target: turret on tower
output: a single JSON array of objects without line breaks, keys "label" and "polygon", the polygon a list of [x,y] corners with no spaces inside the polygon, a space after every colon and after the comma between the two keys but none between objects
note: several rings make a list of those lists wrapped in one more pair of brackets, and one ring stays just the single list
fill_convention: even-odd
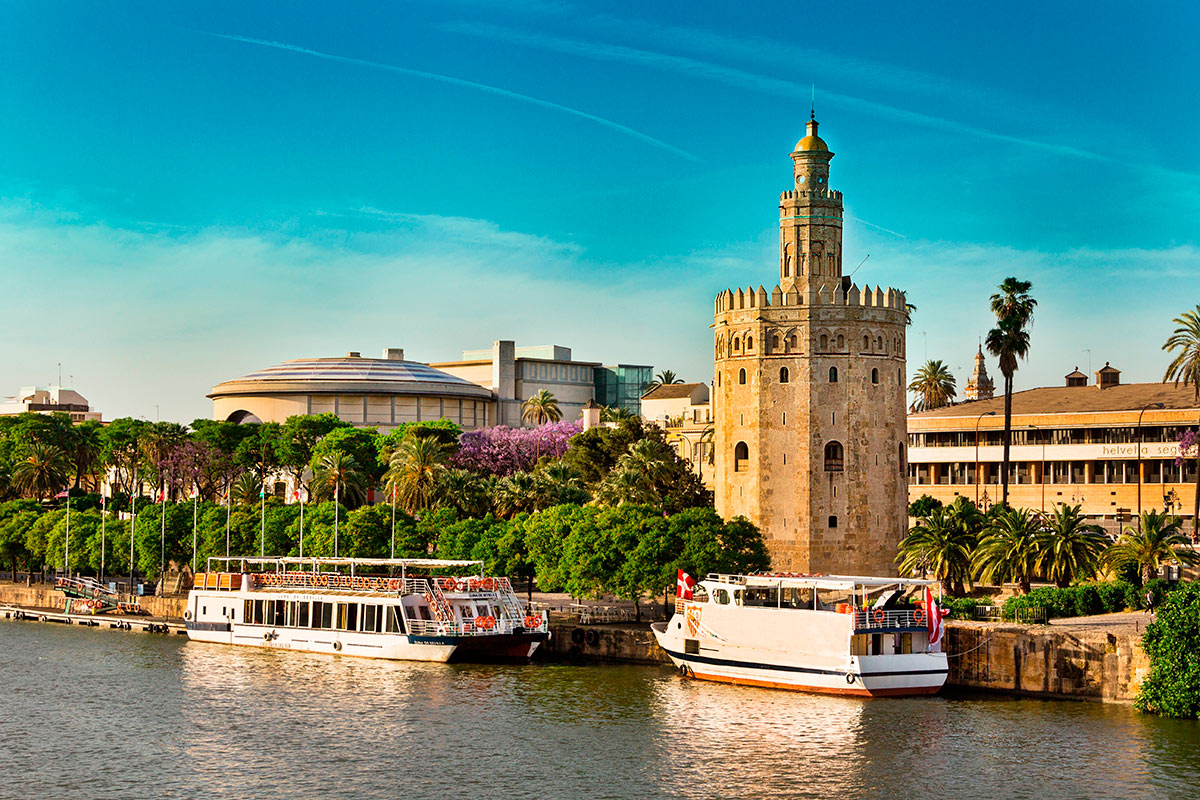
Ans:
[{"label": "turret on tower", "polygon": [[795,289],[803,294],[808,289],[832,288],[840,283],[842,272],[842,194],[829,188],[829,165],[834,154],[818,134],[818,123],[814,116],[807,124],[806,135],[797,144],[791,155],[794,166],[795,189],[783,192],[780,202],[780,233],[781,241],[780,286],[785,291]]}]

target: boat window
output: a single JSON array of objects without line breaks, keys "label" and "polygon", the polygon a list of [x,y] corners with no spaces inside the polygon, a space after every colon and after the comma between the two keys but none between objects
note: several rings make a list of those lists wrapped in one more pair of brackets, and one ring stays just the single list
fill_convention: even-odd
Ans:
[{"label": "boat window", "polygon": [[851,655],[858,656],[868,655],[868,635],[863,634],[852,635],[851,646]]},{"label": "boat window", "polygon": [[491,616],[490,606],[486,604],[481,604],[477,607],[478,615],[483,616]]},{"label": "boat window", "polygon": [[405,630],[403,622],[403,618],[400,612],[400,607],[394,605],[387,607],[386,626],[386,631],[390,633],[403,633]]},{"label": "boat window", "polygon": [[300,603],[297,601],[288,601],[287,606],[286,620],[285,624],[289,627],[295,627],[298,623],[299,607]]},{"label": "boat window", "polygon": [[793,587],[783,589],[780,606],[795,609],[811,609],[813,601],[812,598],[812,590],[806,587]]},{"label": "boat window", "polygon": [[900,633],[895,635],[896,639],[894,650],[896,653],[907,654],[912,654],[912,633]]},{"label": "boat window", "polygon": [[273,613],[271,616],[271,624],[274,626],[285,626],[285,615],[287,602],[281,600],[273,601]]},{"label": "boat window", "polygon": [[299,627],[306,628],[310,626],[310,606],[309,602],[300,602],[297,620],[297,624]]},{"label": "boat window", "polygon": [[424,605],[419,605],[415,607],[419,618],[426,621],[431,620],[430,612],[428,606]]},{"label": "boat window", "polygon": [[378,632],[376,626],[378,606],[371,604],[363,604],[362,629],[365,632]]},{"label": "boat window", "polygon": [[744,605],[748,607],[776,607],[779,605],[778,590],[774,587],[756,587],[754,588],[747,588],[744,593]]},{"label": "boat window", "polygon": [[722,588],[714,590],[714,595],[715,599],[718,604],[729,604],[730,600],[728,591]]},{"label": "boat window", "polygon": [[871,634],[870,655],[883,655],[883,634]]},{"label": "boat window", "polygon": [[685,639],[685,654],[692,654],[694,655],[699,653],[699,643],[697,639]]},{"label": "boat window", "polygon": [[357,630],[358,609],[358,604],[354,603],[340,603],[338,606],[338,618],[337,629],[347,631],[353,631]]},{"label": "boat window", "polygon": [[244,621],[248,623],[253,622],[253,612],[252,601],[246,600],[244,603]]},{"label": "boat window", "polygon": [[459,615],[461,619],[466,620],[471,619],[476,616],[476,614],[472,606],[464,604],[458,606]]},{"label": "boat window", "polygon": [[743,591],[736,589],[733,592],[733,596],[734,604],[739,606],[743,605]]},{"label": "boat window", "polygon": [[317,629],[332,629],[333,610],[334,604],[329,602],[318,602],[313,602],[313,627]]}]

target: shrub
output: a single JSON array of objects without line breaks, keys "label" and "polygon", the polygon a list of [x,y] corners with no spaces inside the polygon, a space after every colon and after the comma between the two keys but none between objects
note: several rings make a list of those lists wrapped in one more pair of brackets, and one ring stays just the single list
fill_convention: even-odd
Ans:
[{"label": "shrub", "polygon": [[1099,597],[1102,613],[1112,613],[1121,611],[1128,607],[1128,591],[1129,585],[1123,581],[1095,584],[1094,587]]},{"label": "shrub", "polygon": [[1167,716],[1195,718],[1200,715],[1200,584],[1189,582],[1178,586],[1163,598],[1156,620],[1148,626],[1143,638],[1143,647],[1151,661],[1150,673],[1140,689],[1134,706],[1140,710]]},{"label": "shrub", "polygon": [[1065,590],[1073,596],[1073,616],[1088,616],[1103,613],[1103,604],[1099,593],[1094,585],[1078,585]]},{"label": "shrub", "polygon": [[949,609],[950,613],[950,618],[955,619],[969,620],[974,619],[975,613],[975,608],[979,605],[986,605],[991,602],[991,598],[975,598],[971,597],[957,598],[944,597],[942,602],[944,607]]},{"label": "shrub", "polygon": [[1139,608],[1144,608],[1146,604],[1145,599],[1148,592],[1153,594],[1155,607],[1162,604],[1170,594],[1177,590],[1183,584],[1179,583],[1173,583],[1160,578],[1154,578],[1144,584],[1140,592],[1139,603]]}]

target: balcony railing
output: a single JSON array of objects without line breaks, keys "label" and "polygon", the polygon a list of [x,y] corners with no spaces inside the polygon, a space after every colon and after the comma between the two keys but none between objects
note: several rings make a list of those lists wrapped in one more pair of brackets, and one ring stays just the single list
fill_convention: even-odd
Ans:
[{"label": "balcony railing", "polygon": [[885,610],[869,609],[865,611],[856,611],[855,616],[855,629],[859,631],[866,630],[886,630],[920,628],[924,628],[926,624],[923,613],[913,609],[897,610],[893,609]]}]

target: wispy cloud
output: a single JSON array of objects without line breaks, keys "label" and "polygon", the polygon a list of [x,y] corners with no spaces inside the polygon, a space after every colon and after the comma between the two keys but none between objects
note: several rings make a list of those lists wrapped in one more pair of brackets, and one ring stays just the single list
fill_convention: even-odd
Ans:
[{"label": "wispy cloud", "polygon": [[372,68],[412,77],[439,82],[458,87],[479,91],[584,119],[691,161],[699,160],[696,156],[680,148],[620,123],[568,106],[494,86],[438,73],[415,69],[323,52],[287,43],[258,39],[244,36],[203,31],[195,32],[216,38],[291,52],[340,63]]},{"label": "wispy cloud", "polygon": [[[444,31],[580,57],[639,65],[721,83],[734,87],[785,98],[795,102],[808,95],[809,85],[707,60],[636,47],[538,32],[530,32],[494,25],[466,22],[451,22],[439,26]],[[916,124],[976,138],[1031,148],[1056,155],[1103,163],[1128,164],[1128,160],[1068,144],[1041,140],[988,129],[944,117],[903,108],[863,97],[822,89],[822,102],[901,122]],[[743,41],[713,33],[669,28],[654,30],[655,35],[667,41],[683,36],[685,45],[702,46],[706,52],[723,52],[752,58],[755,48]],[[884,73],[889,67],[857,63],[856,72]],[[812,70],[821,54],[811,53],[806,68]],[[927,76],[916,85],[927,88],[931,84]],[[768,54],[779,49],[766,48]],[[630,23],[625,30],[637,28]]]}]

